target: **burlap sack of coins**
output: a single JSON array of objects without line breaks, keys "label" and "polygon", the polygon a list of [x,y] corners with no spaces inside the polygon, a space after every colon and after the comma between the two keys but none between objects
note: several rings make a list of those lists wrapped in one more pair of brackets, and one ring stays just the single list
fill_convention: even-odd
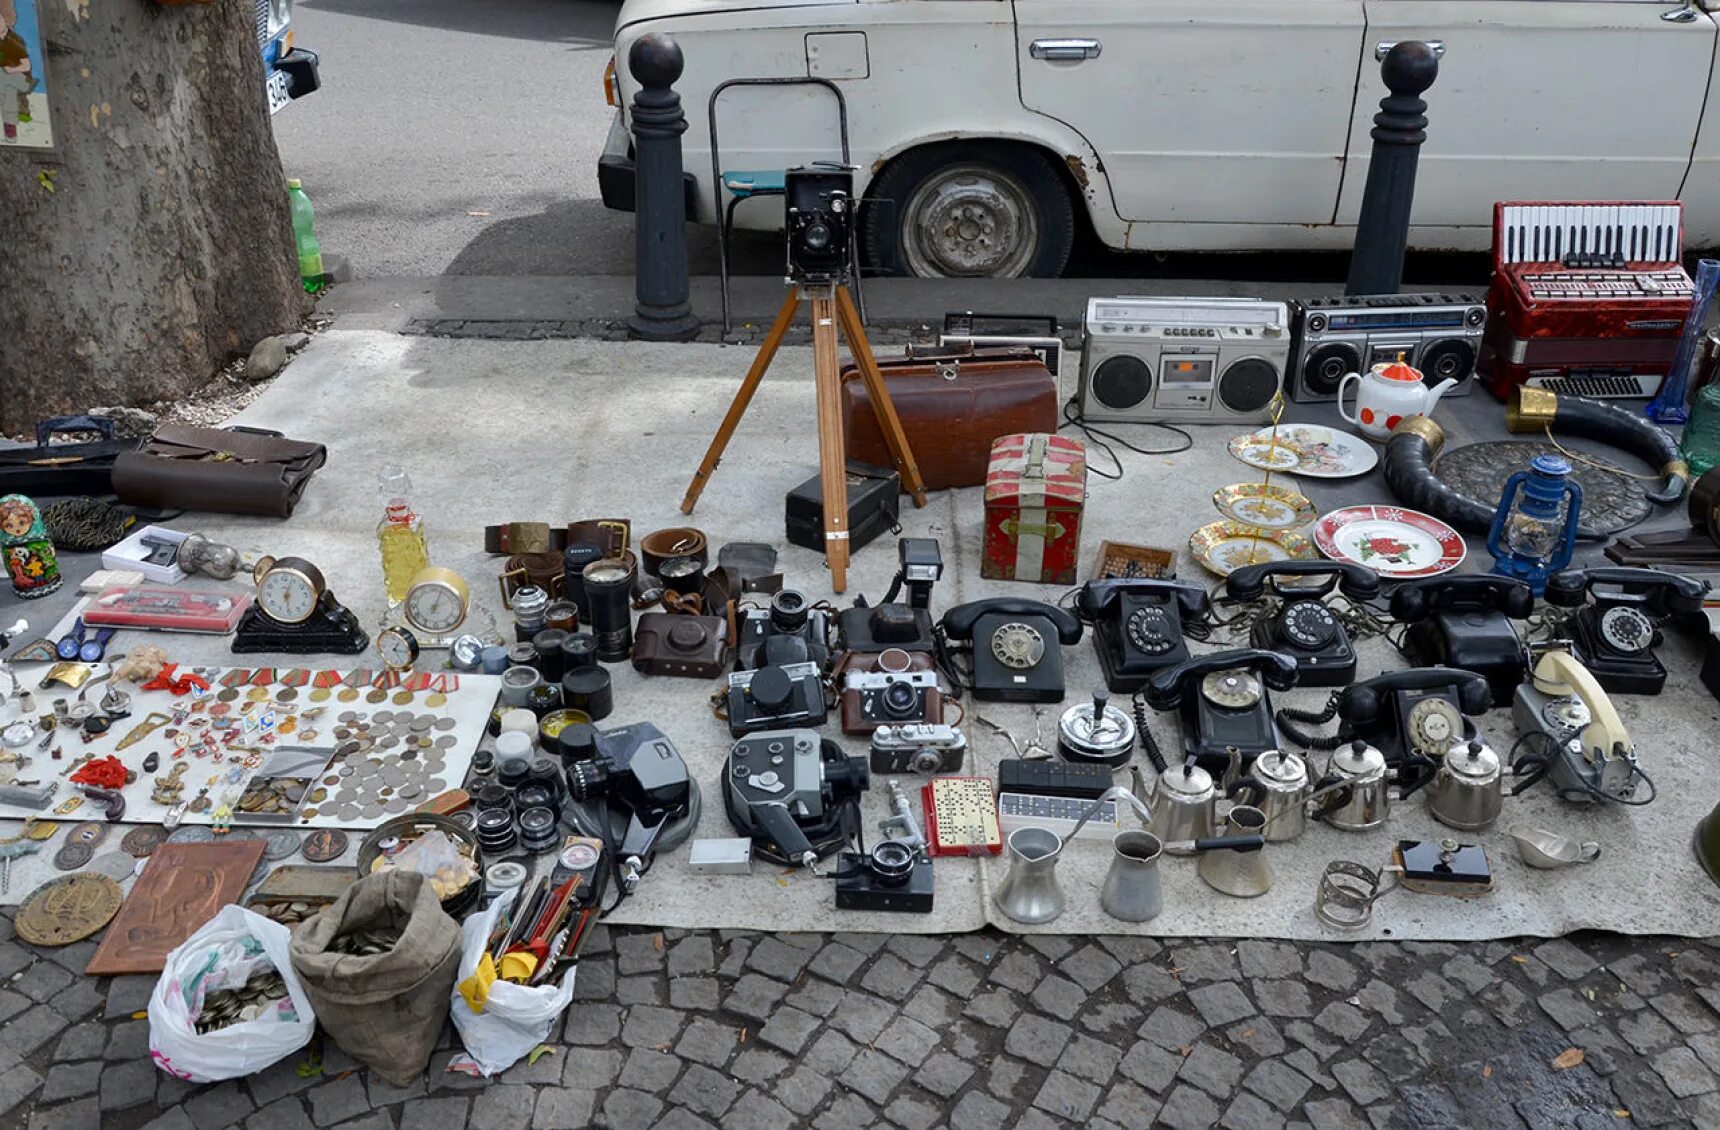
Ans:
[{"label": "burlap sack of coins", "polygon": [[[461,928],[443,909],[425,876],[388,870],[361,878],[335,902],[295,928],[289,953],[325,1032],[341,1049],[395,1086],[404,1086],[424,1072],[445,1023],[461,956]],[[403,931],[391,951],[363,956],[329,951],[330,942],[342,934],[395,927]]]}]

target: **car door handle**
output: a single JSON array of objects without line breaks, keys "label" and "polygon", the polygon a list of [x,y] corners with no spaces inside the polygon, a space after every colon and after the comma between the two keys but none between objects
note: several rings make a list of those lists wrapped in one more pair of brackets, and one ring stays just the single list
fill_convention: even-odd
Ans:
[{"label": "car door handle", "polygon": [[1059,39],[1037,39],[1030,43],[1030,56],[1035,59],[1051,61],[1081,61],[1098,57],[1101,52],[1101,42],[1095,39],[1075,38]]},{"label": "car door handle", "polygon": [[1659,17],[1663,22],[1680,23],[1696,22],[1700,14],[1694,5],[1693,0],[1686,0],[1681,7],[1661,13]]},{"label": "car door handle", "polygon": [[[1397,41],[1380,41],[1376,44],[1375,61],[1383,61],[1386,55],[1397,45]],[[1446,51],[1446,43],[1442,40],[1428,40],[1426,42],[1436,59],[1442,59]]]}]

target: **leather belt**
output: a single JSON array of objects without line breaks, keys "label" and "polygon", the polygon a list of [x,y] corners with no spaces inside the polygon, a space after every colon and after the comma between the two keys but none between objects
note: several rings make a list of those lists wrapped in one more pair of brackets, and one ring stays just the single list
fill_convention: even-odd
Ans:
[{"label": "leather belt", "polygon": [[559,553],[566,549],[567,529],[556,528],[545,522],[513,522],[484,528],[485,552],[492,554],[514,554]]}]

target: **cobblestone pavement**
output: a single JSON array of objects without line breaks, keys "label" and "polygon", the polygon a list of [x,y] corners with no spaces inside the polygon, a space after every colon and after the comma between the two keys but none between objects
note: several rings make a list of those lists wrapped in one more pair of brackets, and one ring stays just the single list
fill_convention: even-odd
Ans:
[{"label": "cobblestone pavement", "polygon": [[445,1072],[451,1028],[426,1077],[402,1089],[372,1078],[331,1045],[323,1046],[320,1074],[301,1075],[297,1055],[246,1081],[193,1088],[157,1073],[148,1057],[145,1009],[154,978],[87,979],[80,974],[94,943],[38,952],[14,939],[9,917],[0,930],[0,1124],[38,1130],[154,1127],[163,1130],[468,1127],[478,1130],[614,1128],[958,1127],[1227,1128],[1509,1127],[1720,1126],[1720,943],[1601,935],[1514,943],[1309,945],[998,936],[759,935],[739,932],[599,931],[581,966],[577,999],[548,1054],[488,1082]]}]

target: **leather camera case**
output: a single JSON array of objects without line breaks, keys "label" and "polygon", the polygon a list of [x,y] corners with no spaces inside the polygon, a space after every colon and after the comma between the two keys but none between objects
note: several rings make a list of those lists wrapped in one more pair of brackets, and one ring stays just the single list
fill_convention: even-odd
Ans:
[{"label": "leather camera case", "polygon": [[911,674],[931,672],[933,668],[930,654],[909,652],[910,662],[907,670],[887,670],[878,664],[879,654],[846,653],[835,680],[839,693],[839,706],[842,732],[849,734],[868,734],[882,726],[909,723],[942,723],[944,716],[942,690],[935,684],[925,689],[923,709],[919,714],[898,718],[885,717],[865,718],[862,706],[862,690],[848,685],[848,676],[854,674]]},{"label": "leather camera case", "polygon": [[[984,485],[992,441],[1000,436],[1021,433],[1051,433],[1057,430],[1059,403],[1056,379],[1038,355],[1026,348],[916,350],[901,358],[879,359],[879,367],[927,490]],[[850,360],[841,371],[845,450],[849,458],[884,467],[894,466],[859,369]]]},{"label": "leather camera case", "polygon": [[727,623],[722,617],[646,612],[640,616],[635,631],[632,661],[635,668],[643,674],[708,679],[715,679],[724,673],[727,644]]}]

